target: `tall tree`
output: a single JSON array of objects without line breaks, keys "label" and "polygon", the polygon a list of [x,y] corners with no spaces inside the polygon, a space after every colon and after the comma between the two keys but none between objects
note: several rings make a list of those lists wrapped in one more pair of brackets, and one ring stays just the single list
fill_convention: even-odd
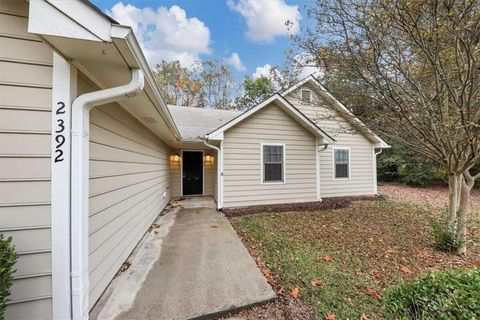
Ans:
[{"label": "tall tree", "polygon": [[229,68],[224,65],[221,61],[215,60],[203,61],[198,63],[197,70],[194,71],[193,78],[199,83],[201,83],[200,105],[211,108],[222,109],[229,109],[233,108],[233,103],[237,90],[237,85],[234,80]]},{"label": "tall tree", "polygon": [[467,236],[467,216],[470,192],[476,179],[480,178],[480,173],[471,172],[480,159],[480,65],[478,60],[480,47],[480,10],[479,0],[394,0],[390,1],[374,0],[315,0],[307,12],[311,22],[301,35],[295,39],[301,48],[316,58],[319,64],[331,72],[341,72],[351,75],[365,99],[366,113],[373,115],[370,123],[374,122],[378,131],[408,148],[413,152],[444,167],[449,176],[449,196],[450,219],[447,231],[461,243],[459,253],[465,253]]},{"label": "tall tree", "polygon": [[273,94],[275,90],[271,81],[269,78],[262,76],[258,78],[254,79],[247,76],[243,78],[242,88],[243,94],[235,99],[235,108],[240,110],[244,110],[253,107],[266,99]]},{"label": "tall tree", "polygon": [[163,61],[153,70],[163,98],[165,99],[168,104],[184,106],[194,106],[198,105],[200,99],[200,95],[202,87],[200,82],[192,78],[192,72],[186,68],[181,66],[179,60],[170,62]]}]

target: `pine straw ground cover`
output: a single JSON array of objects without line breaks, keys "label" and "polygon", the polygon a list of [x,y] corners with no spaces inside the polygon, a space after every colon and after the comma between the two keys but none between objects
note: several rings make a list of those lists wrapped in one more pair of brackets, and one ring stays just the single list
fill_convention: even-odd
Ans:
[{"label": "pine straw ground cover", "polygon": [[[472,267],[480,263],[480,221],[478,214],[472,215],[467,256],[463,256],[435,251],[432,247],[433,243],[429,219],[441,213],[441,209],[392,200],[384,201],[362,201],[352,202],[348,207],[314,212],[301,212],[254,214],[232,219],[233,225],[273,286],[281,296],[280,302],[244,311],[238,314],[247,319],[303,319],[307,318],[348,319],[383,319],[382,290],[431,270],[465,267]],[[305,309],[305,305],[314,311],[312,315]],[[301,313],[301,317],[295,317],[295,313]]]}]

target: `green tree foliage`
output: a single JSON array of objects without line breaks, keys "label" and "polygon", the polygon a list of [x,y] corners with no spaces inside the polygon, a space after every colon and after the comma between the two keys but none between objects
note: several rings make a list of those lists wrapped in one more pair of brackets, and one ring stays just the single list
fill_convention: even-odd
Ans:
[{"label": "green tree foliage", "polygon": [[0,233],[0,319],[3,319],[7,301],[10,294],[10,290],[12,282],[13,275],[15,271],[13,267],[16,261],[16,254],[14,249],[11,243],[12,239],[11,238],[6,238]]},{"label": "green tree foliage", "polygon": [[434,185],[445,185],[448,179],[446,172],[437,164],[419,157],[407,149],[394,142],[391,149],[386,149],[378,158],[377,167],[378,181],[395,182],[399,182],[411,186],[415,186],[422,187]]},{"label": "green tree foliage", "polygon": [[272,95],[275,91],[272,83],[270,79],[266,77],[262,76],[256,79],[253,79],[247,76],[243,79],[243,95],[235,99],[235,108],[241,110],[245,110],[255,106],[263,101]]}]

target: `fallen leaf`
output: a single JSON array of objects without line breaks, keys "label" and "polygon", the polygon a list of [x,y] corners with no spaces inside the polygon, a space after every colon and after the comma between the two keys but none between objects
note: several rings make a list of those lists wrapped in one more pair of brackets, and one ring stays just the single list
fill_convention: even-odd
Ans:
[{"label": "fallen leaf", "polygon": [[372,273],[373,277],[378,279],[379,278],[383,275],[382,274],[381,272],[377,270],[373,270]]},{"label": "fallen leaf", "polygon": [[278,295],[283,296],[285,292],[285,288],[282,286],[277,292]]},{"label": "fallen leaf", "polygon": [[328,320],[336,320],[336,318],[334,314],[333,313],[329,313],[329,315],[328,313],[325,319]]},{"label": "fallen leaf", "polygon": [[473,261],[473,264],[477,266],[480,266],[480,260],[477,260]]},{"label": "fallen leaf", "polygon": [[326,256],[322,259],[326,262],[329,263],[329,262],[333,262],[333,258],[329,256]]},{"label": "fallen leaf", "polygon": [[381,294],[376,291],[372,289],[368,289],[367,292],[367,294],[378,300],[382,299],[381,298]]},{"label": "fallen leaf", "polygon": [[261,270],[262,273],[267,280],[268,283],[273,286],[275,285],[275,280],[273,278],[272,274],[270,270],[264,267],[262,267]]},{"label": "fallen leaf", "polygon": [[295,298],[293,299],[298,299],[299,297],[299,293],[300,291],[298,287],[293,289],[289,292],[289,293],[291,297]]},{"label": "fallen leaf", "polygon": [[315,279],[311,280],[312,287],[313,286],[315,286],[316,287],[321,285],[322,284],[322,280],[318,279]]},{"label": "fallen leaf", "polygon": [[404,266],[400,268],[400,271],[406,274],[411,274],[413,273],[411,269],[405,266]]},{"label": "fallen leaf", "polygon": [[361,317],[360,315],[360,320],[369,320],[369,318],[366,314],[362,313]]},{"label": "fallen leaf", "polygon": [[127,261],[123,263],[121,268],[120,271],[123,272],[129,269],[132,263],[128,261]]},{"label": "fallen leaf", "polygon": [[155,223],[151,225],[148,230],[151,231],[160,227],[160,225],[156,223]]}]

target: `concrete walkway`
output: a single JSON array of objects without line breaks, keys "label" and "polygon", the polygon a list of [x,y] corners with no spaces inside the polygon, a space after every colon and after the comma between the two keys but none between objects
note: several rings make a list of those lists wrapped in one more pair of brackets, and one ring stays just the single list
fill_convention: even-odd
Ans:
[{"label": "concrete walkway", "polygon": [[174,221],[162,243],[160,256],[151,269],[136,296],[132,307],[118,315],[115,319],[179,319],[208,318],[220,313],[274,299],[276,296],[228,221],[224,215],[209,207],[191,207],[192,200],[185,200],[185,206],[175,213]]}]

